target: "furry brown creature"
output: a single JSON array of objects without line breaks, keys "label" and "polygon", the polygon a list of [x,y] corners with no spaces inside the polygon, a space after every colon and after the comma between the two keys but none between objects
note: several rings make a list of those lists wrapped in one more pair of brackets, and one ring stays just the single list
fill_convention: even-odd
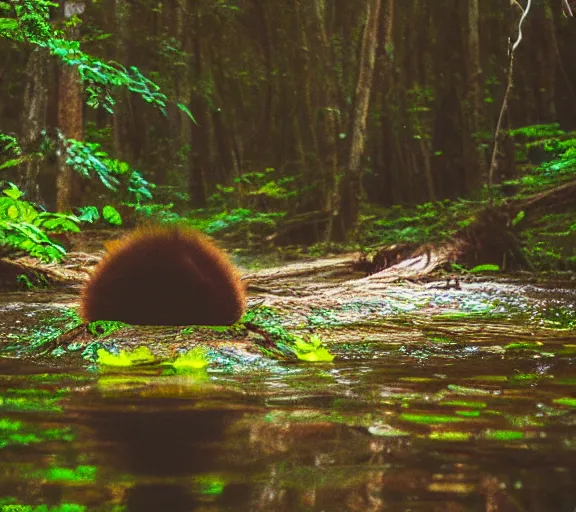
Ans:
[{"label": "furry brown creature", "polygon": [[207,237],[191,228],[173,227],[151,227],[138,229],[120,240],[108,245],[108,253],[98,265],[82,291],[81,316],[88,322],[99,320],[114,320],[137,325],[231,325],[240,319],[245,309],[245,290],[237,270],[224,253]]}]

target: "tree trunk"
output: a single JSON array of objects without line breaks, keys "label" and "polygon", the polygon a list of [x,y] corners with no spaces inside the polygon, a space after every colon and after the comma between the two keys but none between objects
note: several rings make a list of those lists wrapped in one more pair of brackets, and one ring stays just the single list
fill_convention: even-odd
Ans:
[{"label": "tree trunk", "polygon": [[[48,90],[47,85],[49,60],[46,50],[41,48],[36,48],[31,52],[26,70],[27,80],[24,93],[23,126],[23,146],[27,152],[36,151],[42,129],[47,125]],[[33,158],[24,164],[24,174],[21,188],[25,193],[27,201],[41,202],[38,177],[40,172],[41,162],[40,158]]]},{"label": "tree trunk", "polygon": [[466,182],[466,188],[469,193],[477,189],[482,181],[482,174],[486,172],[486,162],[478,139],[478,135],[482,128],[482,71],[480,61],[479,22],[479,0],[468,0],[467,6],[468,10],[467,17],[468,50],[467,85],[468,92],[466,114],[467,120],[464,124],[467,128],[464,138],[466,170],[467,177]]},{"label": "tree trunk", "polygon": [[381,0],[366,0],[366,17],[361,48],[360,61],[354,102],[350,150],[347,167],[343,178],[340,184],[338,207],[332,227],[332,239],[337,241],[344,240],[357,223],[361,196],[361,182],[362,178],[361,159],[363,155],[366,141],[366,125],[372,87],[372,81],[375,62],[376,49],[378,45],[378,25],[380,16]]},{"label": "tree trunk", "polygon": [[[58,92],[58,126],[66,138],[73,138],[79,140],[83,139],[83,88],[76,68],[68,65],[64,65],[60,68]],[[74,205],[79,204],[79,185],[78,178],[71,167],[66,164],[67,156],[65,149],[61,148],[58,160],[57,193],[57,211],[61,212],[70,211]],[[64,18],[68,19],[83,12],[85,6],[84,2],[66,2],[64,4]],[[68,36],[72,39],[78,39],[79,34],[77,28],[68,28]]]}]

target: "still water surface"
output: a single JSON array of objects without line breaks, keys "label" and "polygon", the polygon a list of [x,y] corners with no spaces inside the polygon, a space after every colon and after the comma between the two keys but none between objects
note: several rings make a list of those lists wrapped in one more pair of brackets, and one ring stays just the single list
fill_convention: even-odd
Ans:
[{"label": "still water surface", "polygon": [[407,350],[403,344],[334,348],[336,362],[313,365],[283,363],[246,367],[236,364],[180,375],[155,365],[116,372],[89,369],[62,372],[12,360],[0,361],[0,510],[107,511],[392,511],[575,512],[576,503],[576,376],[573,369],[576,340],[570,337],[559,343],[542,343],[545,350],[521,349],[507,352],[497,343],[449,345],[434,349]]}]

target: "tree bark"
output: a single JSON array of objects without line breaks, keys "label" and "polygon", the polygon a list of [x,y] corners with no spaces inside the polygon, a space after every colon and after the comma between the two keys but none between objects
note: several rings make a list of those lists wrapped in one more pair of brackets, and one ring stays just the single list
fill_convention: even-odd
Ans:
[{"label": "tree bark", "polygon": [[[23,129],[23,144],[26,151],[34,151],[39,141],[42,129],[47,125],[48,91],[47,83],[49,59],[45,49],[37,48],[31,52],[26,70],[27,80],[24,94]],[[41,161],[38,157],[27,161],[24,165],[24,176],[21,188],[25,193],[27,201],[41,202],[38,178],[41,166]]]},{"label": "tree bark", "polygon": [[[79,140],[83,139],[83,88],[76,68],[65,64],[60,70],[58,89],[58,127],[66,138],[73,138]],[[72,207],[79,204],[79,183],[73,169],[66,164],[67,154],[62,147],[58,159],[57,194],[56,202],[57,211],[62,212],[70,211]],[[81,14],[84,10],[84,2],[66,2],[64,4],[64,18],[68,19],[77,14]],[[68,28],[70,39],[77,39],[79,34],[77,28]]]},{"label": "tree bark", "polygon": [[364,152],[366,141],[366,127],[368,111],[372,89],[372,81],[375,62],[376,49],[378,45],[378,28],[381,4],[381,0],[366,0],[366,17],[361,48],[360,61],[354,102],[351,139],[349,156],[346,170],[340,185],[338,207],[332,228],[332,239],[337,241],[346,239],[350,232],[357,224],[361,194],[361,182],[362,178],[361,159]]},{"label": "tree bark", "polygon": [[467,114],[467,129],[465,137],[466,164],[467,172],[466,188],[468,193],[476,190],[482,181],[482,174],[486,172],[486,162],[477,136],[482,128],[482,82],[482,71],[480,61],[479,16],[479,0],[468,0],[467,32],[468,36],[468,52],[467,85],[468,93],[466,110]]}]

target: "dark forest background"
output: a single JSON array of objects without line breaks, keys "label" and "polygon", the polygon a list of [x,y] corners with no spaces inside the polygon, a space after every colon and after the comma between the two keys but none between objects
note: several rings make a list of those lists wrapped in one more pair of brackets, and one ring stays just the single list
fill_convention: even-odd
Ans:
[{"label": "dark forest background", "polygon": [[[138,95],[123,89],[114,90],[115,113],[85,105],[86,92],[45,49],[0,39],[0,131],[17,136],[25,152],[46,152],[45,134],[60,128],[68,137],[95,142],[116,159],[126,161],[157,186],[154,201],[174,203],[181,210],[207,207],[222,202],[264,211],[289,210],[293,215],[346,208],[342,184],[360,191],[362,201],[381,206],[423,203],[445,199],[480,197],[487,180],[495,129],[507,83],[510,42],[516,39],[521,10],[513,3],[496,0],[381,0],[230,0],[104,0],[60,3],[50,22],[81,42],[83,51],[109,61],[135,66],[175,102],[167,105],[166,115]],[[514,83],[503,128],[558,124],[565,132],[574,128],[576,117],[576,24],[562,15],[560,0],[534,3],[523,27],[523,40],[516,53]],[[11,170],[5,175],[27,192],[27,198],[56,209],[58,159],[40,158]],[[359,160],[359,184],[345,182],[355,144],[351,136],[358,115],[358,91],[369,92],[364,145]],[[522,170],[511,134],[506,130],[498,156],[495,182],[512,179]],[[96,186],[78,185],[64,208],[97,203],[100,192]],[[362,83],[361,65],[371,45],[375,55],[372,81]],[[369,17],[376,17],[376,33],[366,34]],[[190,118],[176,103],[186,106],[196,121]]]}]

